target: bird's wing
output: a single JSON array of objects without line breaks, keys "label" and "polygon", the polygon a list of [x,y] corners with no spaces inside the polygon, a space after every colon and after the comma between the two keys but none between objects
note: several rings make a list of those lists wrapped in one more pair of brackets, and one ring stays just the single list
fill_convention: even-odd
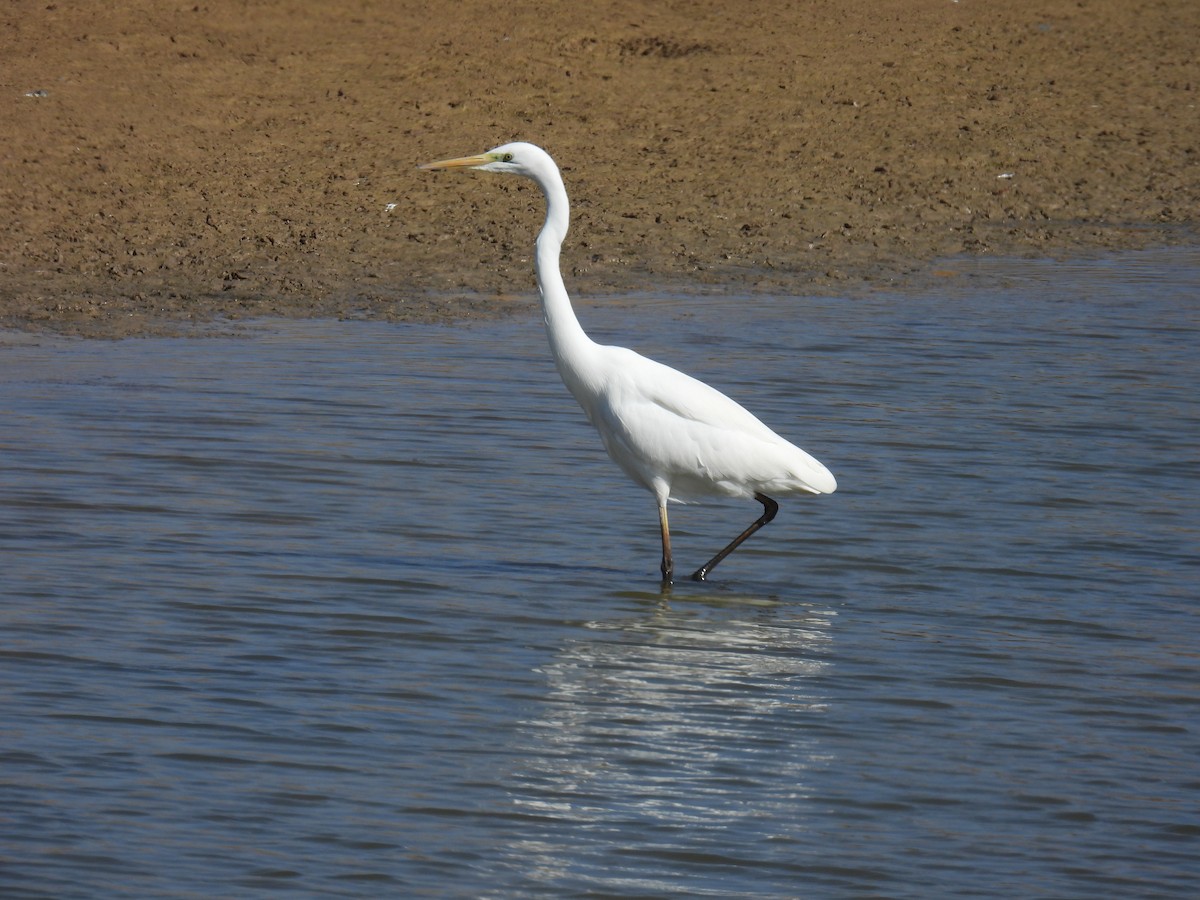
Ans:
[{"label": "bird's wing", "polygon": [[625,399],[635,397],[685,421],[730,432],[742,433],[769,441],[782,441],[780,437],[741,405],[710,385],[668,366],[627,350],[618,361],[623,378],[618,379],[625,391]]},{"label": "bird's wing", "polygon": [[749,411],[714,388],[686,374],[622,348],[609,348],[607,384],[592,418],[613,458],[630,474],[649,486],[656,476],[673,486],[673,492],[682,495],[724,494],[747,497],[757,491],[806,491],[820,493],[832,491],[837,484],[826,468],[807,453],[776,434]]}]

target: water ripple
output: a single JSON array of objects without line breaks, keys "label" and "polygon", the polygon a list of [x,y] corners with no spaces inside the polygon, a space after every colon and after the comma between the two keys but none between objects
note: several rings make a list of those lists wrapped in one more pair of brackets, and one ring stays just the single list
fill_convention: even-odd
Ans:
[{"label": "water ripple", "polygon": [[[1200,257],[1176,250],[1079,263],[955,261],[935,294],[841,298],[651,298],[580,305],[588,327],[711,379],[831,465],[842,487],[829,499],[784,502],[778,521],[723,565],[716,581],[658,591],[655,506],[610,466],[549,363],[538,322],[515,321],[449,329],[357,323],[272,323],[233,340],[19,341],[0,347],[0,559],[0,722],[0,894],[17,897],[218,897],[273,892],[317,897],[740,896],[1190,896],[1200,873],[1197,769],[1197,414]],[[732,502],[683,507],[674,514],[680,559],[705,559],[755,512]]]}]

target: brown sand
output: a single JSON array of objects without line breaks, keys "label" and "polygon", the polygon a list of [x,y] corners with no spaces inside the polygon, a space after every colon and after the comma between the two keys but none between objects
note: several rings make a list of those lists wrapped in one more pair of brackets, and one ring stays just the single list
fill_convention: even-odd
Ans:
[{"label": "brown sand", "polygon": [[533,302],[530,249],[542,212],[536,188],[510,179],[419,172],[418,162],[473,153],[517,137],[543,144],[562,164],[576,215],[563,255],[569,283],[577,295],[715,285],[800,292],[900,280],[928,271],[930,260],[958,253],[1068,253],[1192,239],[1200,197],[1200,4],[1192,0],[873,0],[762,0],[536,2],[457,0],[439,12],[427,2],[297,0],[77,3],[8,0],[0,13],[0,191],[0,325],[98,335],[163,333],[184,323],[262,315],[408,317],[479,315]]}]

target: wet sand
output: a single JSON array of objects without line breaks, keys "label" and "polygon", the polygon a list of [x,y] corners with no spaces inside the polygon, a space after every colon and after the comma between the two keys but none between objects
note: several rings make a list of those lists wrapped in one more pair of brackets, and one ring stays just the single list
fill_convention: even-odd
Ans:
[{"label": "wet sand", "polygon": [[275,315],[437,319],[496,314],[534,302],[530,252],[542,211],[536,188],[513,179],[417,171],[419,162],[477,152],[514,138],[538,142],[560,160],[575,209],[563,265],[575,295],[718,288],[805,292],[920,281],[936,259],[957,254],[1069,254],[1193,240],[1200,199],[1199,4],[1192,2],[883,0],[854,9],[836,0],[654,4],[601,0],[585,5],[461,0],[437,16],[417,2],[169,4],[146,0],[80,5],[14,0],[1,11],[0,140],[0,326],[100,336],[168,333],[210,321]]}]

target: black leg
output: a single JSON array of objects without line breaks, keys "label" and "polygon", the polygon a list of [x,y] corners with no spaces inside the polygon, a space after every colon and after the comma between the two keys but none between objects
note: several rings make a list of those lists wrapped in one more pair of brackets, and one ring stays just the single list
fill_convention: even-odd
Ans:
[{"label": "black leg", "polygon": [[673,579],[673,563],[667,514],[665,504],[659,506],[659,513],[662,542],[662,560],[661,564],[662,582],[665,586],[671,584]]},{"label": "black leg", "polygon": [[696,581],[704,581],[711,570],[748,538],[762,527],[772,521],[778,510],[778,503],[771,498],[761,493],[756,493],[755,498],[765,507],[762,515],[735,539],[692,575],[692,579]]}]

